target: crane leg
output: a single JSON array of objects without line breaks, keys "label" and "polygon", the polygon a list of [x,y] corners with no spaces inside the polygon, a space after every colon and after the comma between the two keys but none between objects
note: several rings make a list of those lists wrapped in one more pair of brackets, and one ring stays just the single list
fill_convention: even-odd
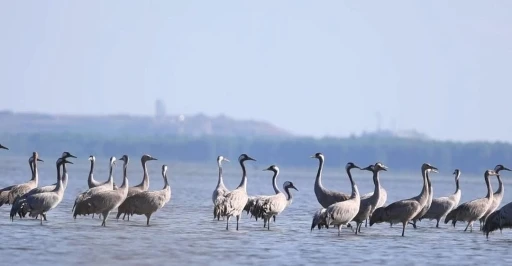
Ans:
[{"label": "crane leg", "polygon": [[43,217],[44,216],[40,215],[40,225],[43,225]]},{"label": "crane leg", "polygon": [[106,227],[106,220],[109,214],[109,212],[103,213],[103,219],[102,226]]},{"label": "crane leg", "polygon": [[146,214],[147,220],[147,226],[149,226],[149,222],[150,220],[151,214]]},{"label": "crane leg", "polygon": [[229,225],[229,221],[230,217],[229,214],[226,219],[226,230],[228,230]]},{"label": "crane leg", "polygon": [[368,219],[366,219],[365,222],[365,229],[367,227]]},{"label": "crane leg", "polygon": [[236,224],[236,229],[238,232],[239,228],[239,223],[240,215],[237,215],[236,218],[237,226]]},{"label": "crane leg", "polygon": [[405,231],[405,229],[407,222],[403,222],[403,228],[402,233],[402,237],[404,237]]},{"label": "crane leg", "polygon": [[412,221],[414,222],[408,222],[408,224],[411,224],[415,230],[417,228],[416,225],[416,221]]},{"label": "crane leg", "polygon": [[437,219],[436,228],[440,227],[439,226],[439,219]]},{"label": "crane leg", "polygon": [[43,213],[42,215],[44,219],[44,221],[47,221],[46,216],[47,215]]},{"label": "crane leg", "polygon": [[464,232],[466,232],[468,228],[468,226],[469,228],[471,224],[472,226],[472,222],[468,222],[468,224],[465,229]]}]

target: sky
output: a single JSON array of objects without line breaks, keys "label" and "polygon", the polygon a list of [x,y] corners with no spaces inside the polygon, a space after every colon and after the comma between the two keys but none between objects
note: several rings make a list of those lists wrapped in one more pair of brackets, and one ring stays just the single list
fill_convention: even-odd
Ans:
[{"label": "sky", "polygon": [[0,5],[0,109],[18,112],[39,112],[57,114],[130,114],[154,115],[157,98],[165,102],[168,114],[189,114],[226,115],[239,119],[265,120],[299,135],[319,136],[346,136],[380,128],[400,131],[414,129],[436,139],[467,141],[471,140],[512,141],[512,125],[509,121],[512,78],[512,1],[297,1],[99,1],[33,1],[3,1]]}]

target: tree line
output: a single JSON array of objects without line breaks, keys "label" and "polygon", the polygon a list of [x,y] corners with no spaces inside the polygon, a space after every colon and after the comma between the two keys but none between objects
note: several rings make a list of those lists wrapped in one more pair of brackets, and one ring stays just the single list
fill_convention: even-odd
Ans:
[{"label": "tree line", "polygon": [[312,164],[310,156],[317,152],[325,154],[327,167],[340,167],[351,161],[364,166],[377,161],[381,161],[394,170],[405,171],[418,171],[422,162],[428,162],[445,171],[453,171],[456,167],[467,173],[481,174],[486,169],[492,168],[499,163],[512,168],[512,145],[508,143],[472,142],[459,142],[428,140],[420,140],[392,137],[371,137],[325,138],[319,139],[302,137],[273,139],[269,138],[221,137],[189,137],[169,135],[150,137],[112,137],[97,135],[86,135],[67,133],[47,133],[0,134],[0,143],[10,148],[10,152],[1,152],[0,156],[19,155],[26,155],[33,151],[37,151],[41,154],[59,154],[63,151],[68,151],[78,156],[86,156],[91,155],[108,157],[114,155],[126,154],[136,156],[146,153],[162,159],[185,162],[202,162],[213,163],[217,155],[223,155],[235,161],[241,153],[246,153],[260,161],[286,166],[307,166]]}]

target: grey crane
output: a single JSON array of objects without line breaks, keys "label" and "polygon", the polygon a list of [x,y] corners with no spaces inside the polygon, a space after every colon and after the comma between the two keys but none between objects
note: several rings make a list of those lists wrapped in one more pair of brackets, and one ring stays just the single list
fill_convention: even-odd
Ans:
[{"label": "grey crane", "polygon": [[510,169],[500,164],[499,164],[495,166],[494,171],[498,174],[496,175],[499,185],[498,189],[493,194],[493,199],[491,205],[482,218],[480,218],[480,228],[481,230],[483,226],[485,222],[485,221],[491,213],[495,211],[501,203],[504,193],[504,185],[500,177],[499,172],[503,170],[510,171],[512,171]]},{"label": "grey crane", "polygon": [[126,198],[123,204],[125,204],[127,209],[128,214],[132,215],[134,214],[141,215],[145,215],[147,219],[147,224],[149,227],[150,216],[155,212],[163,207],[171,198],[171,188],[168,182],[167,175],[167,165],[162,165],[162,176],[164,180],[164,186],[162,190],[152,191],[144,191],[136,194],[131,197]]},{"label": "grey crane", "polygon": [[492,203],[493,197],[493,193],[491,184],[488,176],[494,176],[498,174],[493,170],[485,170],[484,177],[487,188],[487,195],[483,198],[479,198],[462,204],[448,213],[445,219],[445,224],[447,224],[451,219],[454,226],[456,221],[464,221],[468,223],[464,231],[467,231],[468,227],[470,228],[470,232],[472,232],[472,226],[474,222],[482,218]]},{"label": "grey crane", "polygon": [[[26,209],[30,217],[40,216],[40,224],[43,225],[43,218],[47,212],[51,210],[57,206],[62,200],[64,193],[65,189],[63,185],[62,180],[60,169],[61,165],[68,163],[72,165],[72,163],[63,158],[59,158],[56,163],[57,171],[57,178],[58,182],[54,190],[35,194],[29,196],[25,198],[21,199],[22,208]],[[11,213],[11,221],[16,213]]]},{"label": "grey crane", "polygon": [[382,162],[378,162],[373,165],[369,165],[368,167],[361,169],[364,170],[370,171],[373,173],[374,191],[373,195],[369,197],[364,199],[360,199],[360,205],[359,210],[357,214],[353,219],[354,222],[356,222],[356,228],[355,232],[356,234],[360,233],[361,228],[363,221],[367,220],[371,215],[377,207],[379,201],[381,197],[380,195],[381,191],[380,181],[379,176],[379,171],[387,171],[388,167],[381,163]]},{"label": "grey crane", "polygon": [[[380,208],[380,207],[384,206],[387,200],[387,192],[384,187],[383,188],[381,183],[380,186],[380,195],[376,208]],[[371,197],[374,193],[375,192],[370,192],[361,196],[361,200],[367,199],[367,198]],[[368,219],[366,219],[365,222],[365,227],[367,227]],[[373,165],[372,166],[373,168]]]},{"label": "grey crane", "polygon": [[512,202],[505,205],[500,209],[493,212],[488,216],[482,228],[483,233],[487,236],[488,239],[489,233],[499,229],[501,231],[505,228],[512,228]]},{"label": "grey crane", "polygon": [[97,214],[101,214],[103,219],[101,226],[106,227],[106,221],[111,211],[119,207],[125,200],[127,198],[128,190],[127,166],[129,161],[127,155],[123,155],[120,160],[124,161],[123,168],[123,182],[121,186],[116,190],[103,190],[93,194],[85,199],[84,200],[82,206],[78,206],[75,210],[74,216],[79,214],[86,215],[94,213]]},{"label": "grey crane", "polygon": [[[318,227],[320,230],[322,227],[329,228],[329,224],[326,223],[326,216],[327,214],[326,209],[336,202],[335,200],[340,200],[337,202],[342,202],[346,200],[341,200],[342,196],[341,197],[341,193],[329,191],[319,188],[323,188],[320,183],[317,187],[317,185],[319,183],[315,182],[315,192],[319,191],[316,195],[317,195],[317,200],[322,204],[320,201],[322,199],[323,204],[330,202],[334,202],[334,203],[315,212],[312,222],[311,229],[312,231],[314,227]],[[351,172],[351,170],[355,168],[360,169],[360,168],[350,161],[346,166],[345,169],[351,183],[353,182]],[[320,165],[319,170],[317,176],[317,181],[319,180],[323,166],[323,155],[318,153],[314,156],[318,156],[320,161]],[[351,225],[348,222],[346,225],[353,230]],[[353,199],[352,198],[354,191],[353,192],[349,199]],[[340,230],[342,228],[337,228]]]},{"label": "grey crane", "polygon": [[261,197],[256,204],[254,212],[256,213],[256,217],[262,218],[264,222],[264,229],[266,226],[269,231],[270,229],[270,219],[280,214],[287,207],[291,204],[293,200],[293,196],[288,189],[293,189],[298,190],[291,181],[284,181],[283,188],[286,194],[280,191],[277,185],[277,177],[279,174],[279,169],[276,165],[272,165],[262,171],[272,171],[273,173],[272,182],[275,193],[275,195],[265,196],[267,197]]},{"label": "grey crane", "polygon": [[429,172],[431,171],[427,171],[426,174],[427,183],[428,187],[427,192],[428,192],[427,196],[427,200],[421,211],[412,219],[412,222],[408,222],[416,229],[417,227],[416,222],[422,218],[428,211],[429,210],[432,203],[433,197],[433,187],[430,179]]},{"label": "grey crane", "polygon": [[236,223],[237,221],[236,229],[238,232],[240,216],[248,200],[247,189],[247,179],[246,168],[244,163],[249,160],[256,161],[254,158],[252,158],[246,154],[241,154],[238,159],[240,163],[242,170],[242,179],[240,184],[237,188],[226,194],[226,195],[222,204],[222,216],[226,216],[226,230],[230,229],[229,228],[229,223],[230,217],[236,217]]},{"label": "grey crane", "polygon": [[421,211],[425,205],[427,200],[427,191],[428,185],[426,176],[428,171],[438,172],[437,168],[427,163],[424,163],[421,168],[423,180],[423,187],[421,192],[418,196],[408,199],[398,201],[394,202],[389,205],[385,207],[381,207],[376,209],[370,217],[370,226],[376,223],[386,222],[393,223],[402,223],[403,228],[402,231],[402,236],[406,235],[405,234],[405,228],[408,222],[414,218]]},{"label": "grey crane", "polygon": [[[244,209],[248,214],[250,213],[251,214],[251,218],[254,217],[256,221],[261,218],[263,219],[263,211],[262,207],[266,199],[273,196],[274,195],[257,195],[255,196],[249,196],[246,205]],[[277,175],[273,175],[272,181],[273,187],[276,194],[280,192],[279,188],[277,186],[276,179],[277,181],[277,176],[279,173],[279,167],[275,166],[277,170]],[[266,227],[266,225],[267,221],[265,219],[264,221],[264,227]],[[262,171],[266,171],[270,168],[267,168]],[[273,219],[275,223],[275,216],[273,216]],[[273,171],[275,170],[271,170],[269,171]]]},{"label": "grey crane", "polygon": [[[29,196],[40,193],[54,191],[58,184],[58,180],[54,184],[41,187],[37,187],[32,189],[28,192],[21,196],[16,199],[11,208],[11,215],[13,215],[13,212],[19,215],[20,218],[26,216],[27,210],[23,208],[20,203],[20,200]],[[62,174],[61,179],[64,190],[66,189],[68,181],[68,175],[65,162],[62,165]],[[64,159],[71,158],[78,158],[65,150],[62,154],[60,158]],[[46,220],[46,214],[42,214],[45,222]],[[33,173],[32,166],[31,166],[31,170]]]},{"label": "grey crane", "polygon": [[327,228],[327,226],[334,225],[338,227],[338,237],[341,233],[342,225],[346,225],[353,220],[354,217],[358,214],[360,206],[360,195],[357,187],[352,177],[350,170],[354,168],[361,169],[360,167],[351,162],[349,162],[346,167],[348,176],[352,187],[352,193],[349,199],[339,202],[337,202],[327,207],[325,211],[320,210],[320,211],[316,213],[320,213],[323,215],[320,217],[313,217],[313,220],[311,228],[312,229],[320,223],[325,224]]},{"label": "grey crane", "polygon": [[322,173],[325,159],[323,153],[317,153],[310,158],[315,158],[319,160],[319,166],[317,172],[314,188],[315,194],[319,203],[324,209],[335,203],[343,201],[349,199],[351,195],[326,189],[322,183]]},{"label": "grey crane", "polygon": [[221,209],[220,207],[225,195],[229,192],[229,191],[224,184],[222,175],[223,173],[222,162],[224,161],[229,162],[229,160],[223,156],[218,156],[217,158],[218,170],[218,180],[217,185],[212,195],[212,199],[214,206],[213,215],[214,213],[214,219],[220,220],[221,213]]},{"label": "grey crane", "polygon": [[[90,166],[90,170],[88,178],[88,184],[89,188],[91,188],[100,186],[105,185],[109,183],[109,180],[103,182],[95,180],[93,176],[94,170],[95,161],[95,157],[96,156],[90,155],[88,159],[90,162],[91,160]],[[115,190],[119,188],[116,186],[115,181],[112,181],[113,190]],[[94,218],[94,212],[92,215],[92,218]],[[100,213],[99,218],[101,218],[101,214]]]},{"label": "grey crane", "polygon": [[[110,159],[110,165],[108,182],[102,185],[96,187],[90,188],[84,192],[81,193],[76,197],[74,205],[72,209],[72,212],[74,212],[74,217],[76,220],[76,215],[80,214],[81,215],[85,213],[85,210],[89,207],[84,205],[87,198],[91,197],[92,195],[101,191],[109,190],[113,190],[113,169],[116,164],[116,159],[113,155]],[[79,208],[84,208],[84,210],[76,210]]]},{"label": "grey crane", "polygon": [[8,195],[8,202],[9,204],[13,204],[16,198],[26,193],[32,189],[38,186],[38,178],[39,180],[38,174],[37,161],[42,161],[38,156],[38,152],[33,152],[32,158],[33,157],[33,161],[34,173],[32,176],[31,180],[25,183],[13,186],[10,191]]},{"label": "grey crane", "polygon": [[[147,168],[147,162],[153,160],[158,160],[158,159],[151,156],[152,155],[144,154],[141,158],[141,162],[143,170],[143,178],[141,183],[135,186],[131,187],[128,188],[128,192],[127,197],[128,198],[136,194],[141,192],[146,191],[149,189],[149,176]],[[121,204],[118,208],[117,212],[116,219],[119,219],[120,215],[123,214],[123,219],[124,221],[126,215],[127,215],[126,209],[124,204]],[[129,221],[129,214],[127,218]]]},{"label": "grey crane", "polygon": [[[0,206],[9,202],[8,200],[8,196],[11,189],[17,185],[12,185],[1,189],[0,192]],[[33,161],[33,156],[30,156],[28,160],[31,172],[31,177],[33,180],[34,176]]]},{"label": "grey crane", "polygon": [[439,221],[444,217],[454,208],[459,204],[461,196],[461,190],[459,186],[459,180],[461,173],[460,169],[456,169],[453,173],[455,176],[455,180],[456,188],[454,193],[449,196],[437,198],[434,198],[431,205],[429,209],[421,218],[422,219],[436,220],[436,227],[439,227]]}]

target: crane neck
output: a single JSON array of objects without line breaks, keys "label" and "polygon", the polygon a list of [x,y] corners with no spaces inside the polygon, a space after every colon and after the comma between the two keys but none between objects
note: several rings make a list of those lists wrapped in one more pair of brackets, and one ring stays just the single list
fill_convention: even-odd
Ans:
[{"label": "crane neck", "polygon": [[285,192],[287,195],[287,200],[288,204],[291,204],[293,199],[293,196],[288,187],[284,187]]},{"label": "crane neck", "polygon": [[427,170],[426,175],[428,187],[428,196],[430,197],[433,193],[433,188],[431,184],[431,180],[429,176],[429,172]]},{"label": "crane neck", "polygon": [[489,179],[489,176],[487,172],[486,171],[484,178],[485,176],[485,180],[487,188],[487,193],[486,198],[491,199],[493,198],[493,193],[491,183]]},{"label": "crane neck", "polygon": [[164,186],[163,189],[165,189],[171,186],[169,185],[167,175],[166,171],[163,175],[164,182]]},{"label": "crane neck", "polygon": [[501,192],[502,193],[504,189],[504,187],[503,183],[499,174],[496,176],[498,180],[499,186],[496,192],[499,193]]},{"label": "crane neck", "polygon": [[108,181],[110,185],[111,184],[113,187],[113,165],[115,164],[111,163],[110,164],[109,173],[109,177]]},{"label": "crane neck", "polygon": [[423,199],[423,197],[428,195],[428,182],[427,175],[428,169],[424,169],[422,172],[423,183],[423,187],[421,192],[420,195],[421,199]]},{"label": "crane neck", "polygon": [[223,171],[222,164],[219,160],[218,165],[218,181],[217,186],[222,185],[224,185],[223,180]]},{"label": "crane neck", "polygon": [[350,181],[352,188],[352,193],[351,198],[359,198],[359,192],[357,187],[355,183],[351,174],[351,169],[353,168],[347,168],[346,171]]},{"label": "crane neck", "polygon": [[63,186],[61,174],[61,169],[60,171],[61,166],[65,163],[61,163],[57,164],[57,183],[55,189],[55,191],[60,191]]},{"label": "crane neck", "polygon": [[276,194],[282,193],[281,192],[278,187],[277,184],[277,177],[279,174],[279,170],[276,169],[274,172],[272,180],[274,190]]},{"label": "crane neck", "polygon": [[239,162],[241,166],[242,170],[242,178],[240,183],[238,187],[239,188],[244,187],[242,188],[246,189],[247,181],[246,168],[244,162],[245,164],[245,160],[240,160]]},{"label": "crane neck", "polygon": [[37,162],[37,158],[35,157],[33,161],[34,170],[34,174],[33,175],[32,180],[35,181],[35,185],[37,188],[38,184],[38,171]]},{"label": "crane neck", "polygon": [[147,190],[149,187],[149,176],[147,168],[147,161],[143,160],[142,163],[143,173],[143,177],[142,182],[137,186],[141,186],[143,190]]},{"label": "crane neck", "polygon": [[88,177],[88,182],[90,185],[93,184],[94,179],[93,175],[95,162],[93,161],[95,160],[91,160],[90,163],[90,169]]},{"label": "crane neck", "polygon": [[35,173],[33,167],[33,160],[29,160],[29,164],[31,171],[31,180],[35,179],[34,178]]},{"label": "crane neck", "polygon": [[321,177],[322,177],[322,173],[324,165],[324,159],[320,157],[319,159],[318,157],[319,163],[319,164],[318,168],[315,182],[315,186],[322,187],[323,187]]},{"label": "crane neck", "polygon": [[379,172],[381,171],[375,171],[374,169],[373,174],[374,189],[374,193],[373,195],[378,199],[380,196],[381,184],[380,186]]},{"label": "crane neck", "polygon": [[460,174],[459,172],[456,176],[455,180],[456,188],[455,193],[460,190],[459,179]]},{"label": "crane neck", "polygon": [[64,188],[67,186],[68,176],[66,165],[64,162],[62,165],[63,172],[62,173],[62,184]]},{"label": "crane neck", "polygon": [[127,173],[127,163],[124,163],[123,166],[123,182],[120,188],[127,188],[128,184]]}]

